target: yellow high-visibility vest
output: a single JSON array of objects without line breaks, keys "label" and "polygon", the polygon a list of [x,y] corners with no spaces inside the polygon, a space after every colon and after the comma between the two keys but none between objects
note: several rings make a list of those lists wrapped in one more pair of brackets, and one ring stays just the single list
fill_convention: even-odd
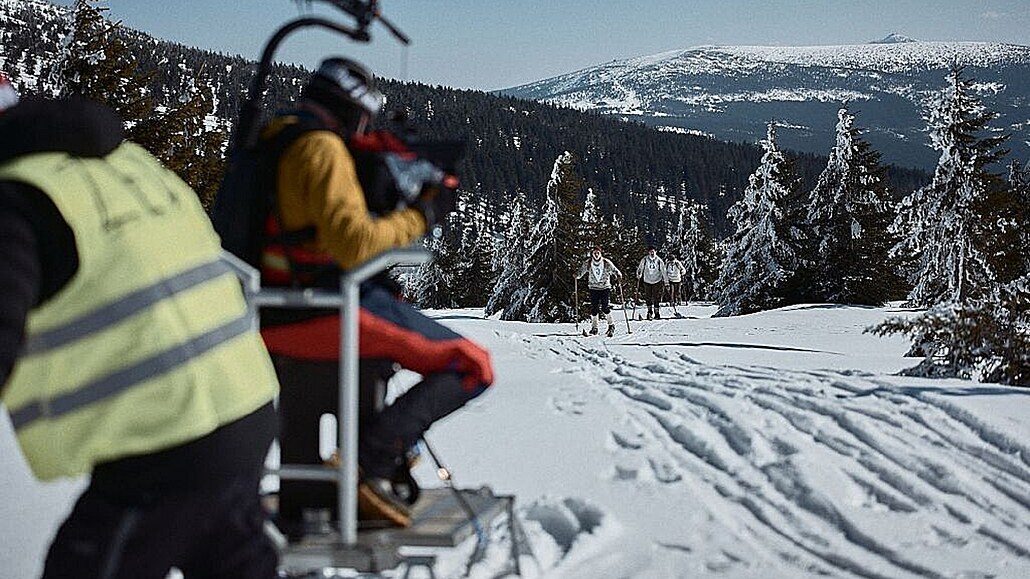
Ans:
[{"label": "yellow high-visibility vest", "polygon": [[220,258],[220,244],[193,190],[140,147],[126,141],[105,158],[81,158],[62,153],[35,153],[0,165],[0,180],[27,183],[48,194],[74,233],[80,267],[64,288],[29,314],[25,344],[3,395],[20,445],[35,475],[43,480],[89,472],[95,464],[174,447],[203,436],[258,409],[273,399],[279,388],[270,361],[248,311],[238,280]]}]

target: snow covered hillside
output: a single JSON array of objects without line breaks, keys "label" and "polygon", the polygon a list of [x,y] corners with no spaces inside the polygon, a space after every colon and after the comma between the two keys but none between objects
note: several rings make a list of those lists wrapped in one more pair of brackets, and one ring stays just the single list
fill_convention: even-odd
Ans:
[{"label": "snow covered hillside", "polygon": [[502,91],[507,94],[627,117],[662,127],[678,127],[706,133],[725,140],[754,142],[762,136],[766,122],[775,119],[793,128],[787,147],[825,155],[832,142],[833,111],[843,102],[851,102],[859,112],[859,123],[871,130],[870,141],[882,152],[887,162],[926,168],[937,159],[926,146],[921,115],[925,95],[942,87],[947,70],[956,65],[966,67],[969,76],[978,80],[990,108],[1003,114],[998,126],[1013,131],[1016,156],[1025,160],[1030,156],[1027,105],[1030,100],[1030,46],[976,42],[885,42],[856,45],[775,47],[769,46],[704,46],[617,61]]},{"label": "snow covered hillside", "polygon": [[[807,305],[733,318],[712,319],[713,305],[679,308],[685,317],[634,323],[628,336],[621,311],[614,312],[619,332],[612,338],[578,336],[573,325],[527,324],[484,319],[477,310],[435,311],[435,318],[491,348],[499,380],[492,390],[430,431],[431,443],[462,485],[490,484],[498,493],[513,493],[535,557],[521,558],[523,577],[663,579],[685,577],[767,578],[840,577],[892,578],[1020,578],[1030,576],[1030,389],[898,377],[891,374],[916,362],[902,357],[906,341],[868,336],[862,330],[901,310]],[[75,483],[44,486],[30,481],[4,418],[0,433],[3,461],[0,484],[0,579],[30,577],[38,570],[48,537],[74,497]],[[471,569],[473,578],[504,576],[509,548],[501,526],[484,558]],[[470,546],[440,558],[436,571],[439,577],[461,577]],[[415,473],[428,486],[434,479],[428,460]]]}]

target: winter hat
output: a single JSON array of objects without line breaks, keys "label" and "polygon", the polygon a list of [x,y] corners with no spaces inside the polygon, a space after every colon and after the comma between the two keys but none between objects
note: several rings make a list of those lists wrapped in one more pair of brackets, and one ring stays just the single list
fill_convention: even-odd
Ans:
[{"label": "winter hat", "polygon": [[0,73],[0,113],[18,104],[19,100],[19,96],[17,92],[6,76]]},{"label": "winter hat", "polygon": [[322,61],[319,67],[313,74],[304,90],[304,97],[319,103],[328,108],[335,114],[345,113],[349,115],[367,113],[374,116],[379,113],[385,102],[385,97],[376,87],[375,77],[368,69],[356,61],[341,57],[332,57]]}]

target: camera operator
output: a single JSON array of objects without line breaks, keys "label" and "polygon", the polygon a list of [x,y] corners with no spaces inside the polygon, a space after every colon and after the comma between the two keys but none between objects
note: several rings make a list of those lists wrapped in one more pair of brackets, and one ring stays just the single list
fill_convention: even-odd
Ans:
[{"label": "camera operator", "polygon": [[[266,227],[260,270],[267,283],[301,287],[335,287],[341,270],[352,268],[389,249],[410,245],[454,209],[453,191],[416,171],[420,186],[412,198],[386,211],[371,213],[369,202],[379,191],[364,191],[349,143],[360,141],[373,116],[379,113],[384,102],[371,73],[353,60],[336,57],[324,60],[308,82],[295,109],[274,118],[262,129],[260,146],[273,155],[275,207]],[[387,377],[395,364],[423,375],[423,380],[373,416],[363,415],[359,428],[359,512],[363,518],[386,520],[400,526],[410,526],[410,506],[417,494],[406,454],[432,424],[483,392],[494,380],[488,352],[402,302],[386,275],[362,285],[359,327],[363,396],[369,387],[366,370],[385,359]],[[281,379],[281,458],[283,463],[320,463],[317,441],[319,416],[338,407],[339,318],[334,314],[280,310],[263,319],[263,333]],[[283,481],[280,494],[280,525],[289,536],[300,530],[303,509],[314,501],[335,504],[335,487],[323,482]]]}]

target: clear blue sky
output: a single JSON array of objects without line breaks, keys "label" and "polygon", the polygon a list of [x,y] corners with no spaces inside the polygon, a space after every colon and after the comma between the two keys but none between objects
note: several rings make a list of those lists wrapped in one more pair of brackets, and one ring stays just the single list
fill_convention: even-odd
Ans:
[{"label": "clear blue sky", "polygon": [[[358,58],[384,76],[464,88],[491,90],[525,83],[618,59],[707,44],[800,45],[865,43],[895,32],[923,40],[975,40],[1030,44],[1030,0],[470,0],[380,0],[383,13],[414,39],[406,54],[382,27],[375,26],[371,47],[359,48],[325,32],[301,32],[285,42],[279,53],[280,59],[313,68],[324,55],[342,54]],[[280,25],[302,13],[336,14],[318,2],[299,4],[291,0],[106,0],[109,14],[129,26],[168,40],[256,59],[267,37]],[[74,0],[55,0],[69,6]]]}]

